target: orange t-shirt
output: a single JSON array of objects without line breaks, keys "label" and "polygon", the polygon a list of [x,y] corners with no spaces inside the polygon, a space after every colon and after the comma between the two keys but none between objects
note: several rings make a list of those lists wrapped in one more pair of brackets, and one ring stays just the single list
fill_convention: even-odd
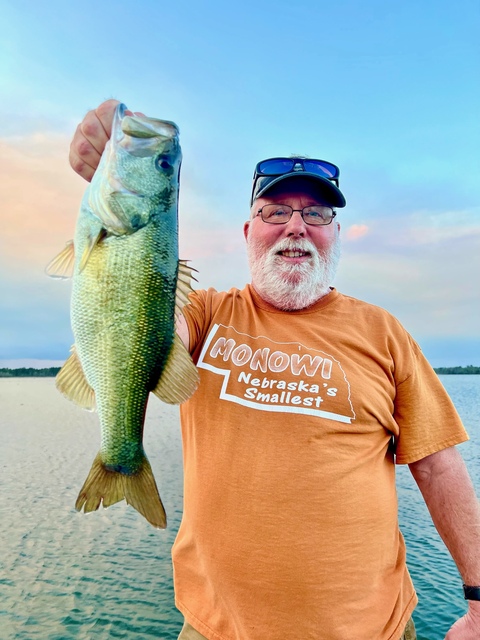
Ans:
[{"label": "orange t-shirt", "polygon": [[173,550],[176,603],[191,625],[210,640],[397,640],[418,601],[405,562],[405,544],[398,527],[394,456],[398,463],[408,463],[469,439],[450,400],[421,351],[399,322],[385,310],[333,291],[307,310],[285,313],[264,302],[249,285],[243,290],[195,292],[184,312],[189,328],[192,354],[201,374],[201,383],[194,396],[181,407],[184,454],[184,515]]}]

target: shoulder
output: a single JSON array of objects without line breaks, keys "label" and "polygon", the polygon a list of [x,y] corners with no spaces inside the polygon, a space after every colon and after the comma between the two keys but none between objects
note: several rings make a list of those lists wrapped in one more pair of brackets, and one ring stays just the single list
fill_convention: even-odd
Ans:
[{"label": "shoulder", "polygon": [[247,295],[246,289],[240,290],[236,288],[233,288],[227,291],[218,291],[212,287],[207,289],[201,289],[195,290],[190,294],[189,299],[192,304],[203,305],[209,308],[217,308],[223,305],[246,299]]},{"label": "shoulder", "polygon": [[234,313],[240,312],[238,307],[245,304],[244,293],[242,290],[234,289],[220,292],[212,288],[195,290],[189,294],[189,303],[183,308],[182,313],[185,321],[184,334],[188,331],[190,350],[193,352],[202,345],[210,326],[216,322],[224,322],[230,319]]},{"label": "shoulder", "polygon": [[386,309],[380,306],[346,294],[338,291],[338,298],[339,302],[346,306],[349,306],[357,309],[369,311],[376,314],[384,314],[391,315]]},{"label": "shoulder", "polygon": [[211,322],[213,317],[219,314],[230,313],[233,308],[238,307],[238,303],[245,299],[244,291],[234,288],[227,291],[218,291],[213,288],[193,290],[189,295],[189,303],[183,309],[183,313],[187,320],[191,319],[196,321],[198,325]]},{"label": "shoulder", "polygon": [[352,340],[359,340],[368,348],[373,347],[377,348],[379,353],[389,353],[397,365],[404,361],[409,370],[411,370],[413,361],[422,353],[418,344],[399,320],[391,313],[382,307],[353,297],[340,294],[338,298],[338,306],[335,319],[337,323],[343,325],[345,331],[350,332]]},{"label": "shoulder", "polygon": [[405,332],[406,331],[401,323],[394,315],[384,308],[379,306],[345,294],[339,293],[338,299],[338,303],[344,310],[354,314],[354,317],[378,321],[395,327]]}]

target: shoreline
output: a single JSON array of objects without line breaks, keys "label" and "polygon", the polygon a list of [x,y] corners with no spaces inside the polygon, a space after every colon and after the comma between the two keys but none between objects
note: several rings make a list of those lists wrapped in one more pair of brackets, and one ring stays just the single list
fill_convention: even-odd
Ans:
[{"label": "shoreline", "polygon": [[[23,367],[21,368],[0,368],[0,378],[29,377],[55,377],[62,367],[34,368],[29,368]],[[434,367],[434,371],[439,375],[480,375],[480,366],[469,365],[465,367],[460,366],[452,367]]]}]

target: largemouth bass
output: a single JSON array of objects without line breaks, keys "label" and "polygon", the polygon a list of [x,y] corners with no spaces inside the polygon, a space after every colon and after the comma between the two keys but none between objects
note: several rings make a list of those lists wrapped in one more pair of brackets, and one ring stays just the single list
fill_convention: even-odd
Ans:
[{"label": "largemouth bass", "polygon": [[149,393],[152,392],[165,402],[177,404],[191,396],[198,384],[198,371],[175,330],[175,318],[189,298],[191,269],[178,258],[178,235],[177,212],[181,155],[178,129],[174,123],[151,118],[125,115],[126,105],[119,105],[115,113],[111,136],[92,181],[83,198],[73,241],[47,266],[47,273],[55,277],[67,277],[73,268],[71,319],[75,341],[71,355],[57,376],[56,386],[67,397],[86,409],[97,409],[101,427],[101,447],[76,502],[76,509],[89,512],[125,499],[153,525],[163,529],[166,525],[166,517],[153,474],[142,445],[144,420]]}]

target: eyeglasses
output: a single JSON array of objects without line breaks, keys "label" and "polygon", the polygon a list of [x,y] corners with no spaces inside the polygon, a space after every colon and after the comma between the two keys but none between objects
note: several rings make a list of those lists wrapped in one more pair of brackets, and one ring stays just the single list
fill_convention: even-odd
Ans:
[{"label": "eyeglasses", "polygon": [[303,171],[315,174],[332,181],[338,186],[339,168],[335,165],[326,161],[315,159],[309,159],[293,157],[294,158],[283,158],[273,158],[261,161],[256,166],[254,176],[254,181],[261,176],[278,176],[299,171]]},{"label": "eyeglasses", "polygon": [[256,216],[260,216],[263,222],[271,224],[286,224],[291,218],[294,212],[299,211],[305,224],[316,226],[329,225],[332,221],[336,214],[331,207],[320,205],[315,205],[306,207],[301,210],[294,210],[290,205],[276,204],[267,204],[257,211]]}]

